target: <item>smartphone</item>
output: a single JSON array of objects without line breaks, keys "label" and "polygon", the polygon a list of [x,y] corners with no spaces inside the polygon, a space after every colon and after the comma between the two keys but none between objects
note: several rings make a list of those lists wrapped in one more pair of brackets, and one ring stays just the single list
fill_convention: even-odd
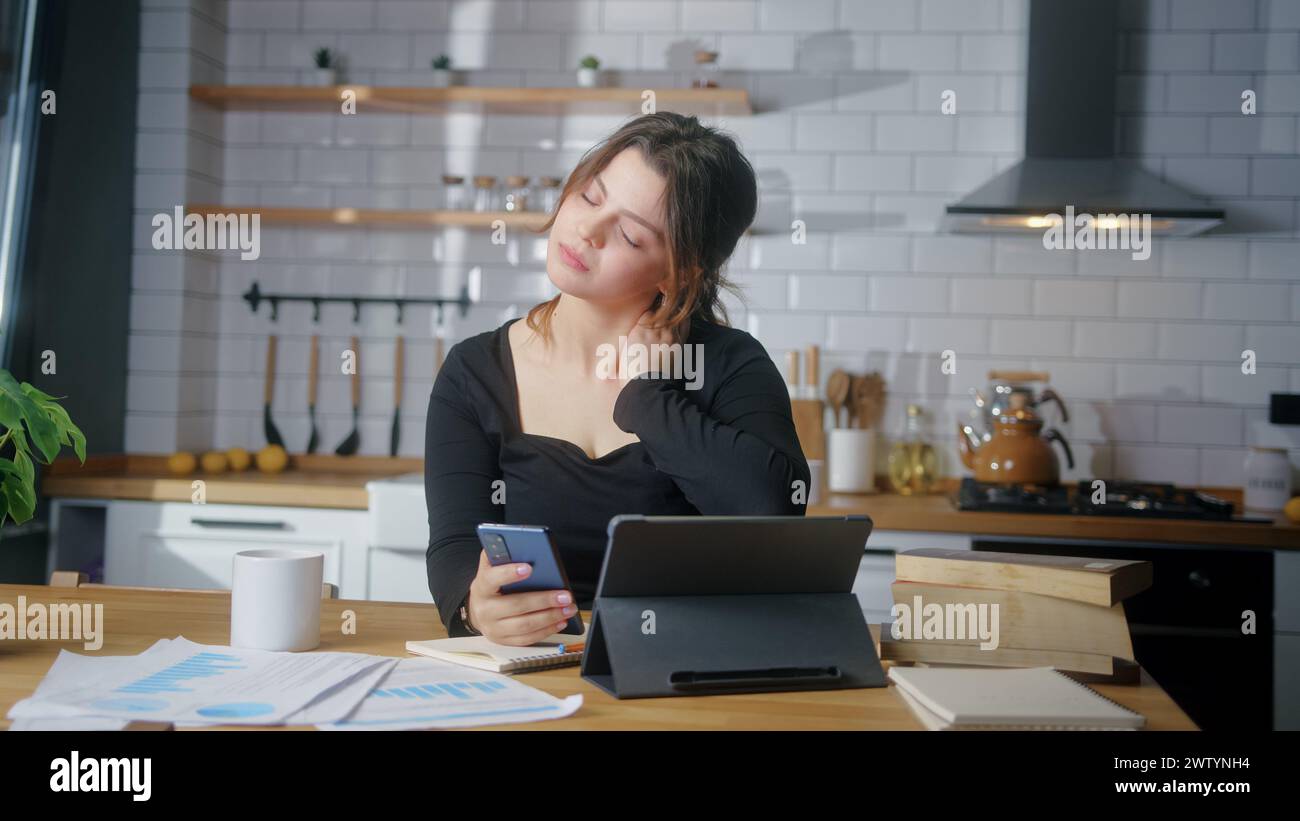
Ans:
[{"label": "smartphone", "polygon": [[[527,579],[501,586],[501,592],[510,593],[565,589],[572,592],[557,549],[549,529],[543,526],[511,525],[485,523],[477,525],[477,534],[491,565],[495,566],[522,561],[532,566],[532,573]],[[561,633],[580,635],[585,631],[579,612],[574,612]]]}]

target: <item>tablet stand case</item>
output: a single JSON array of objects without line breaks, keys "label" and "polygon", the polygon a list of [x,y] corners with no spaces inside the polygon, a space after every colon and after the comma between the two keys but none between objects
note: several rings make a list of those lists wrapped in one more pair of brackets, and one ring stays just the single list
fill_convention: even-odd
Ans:
[{"label": "tablet stand case", "polygon": [[[853,593],[791,594],[601,598],[595,603],[581,676],[617,698],[875,687],[886,686],[885,677],[859,604]],[[655,634],[643,634],[643,625],[649,626],[649,611],[653,611]]]},{"label": "tablet stand case", "polygon": [[617,698],[880,687],[886,686],[886,679],[858,600],[851,591],[836,592],[780,593],[710,595],[622,596],[596,595],[581,671],[581,676]]}]

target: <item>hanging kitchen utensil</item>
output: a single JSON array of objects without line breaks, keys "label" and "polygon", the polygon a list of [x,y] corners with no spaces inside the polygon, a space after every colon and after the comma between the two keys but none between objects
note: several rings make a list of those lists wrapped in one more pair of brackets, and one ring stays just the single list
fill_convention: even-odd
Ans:
[{"label": "hanging kitchen utensil", "polygon": [[319,347],[319,335],[313,335],[311,341],[309,363],[308,398],[308,408],[310,428],[309,440],[305,450],[307,454],[314,454],[319,444],[319,435],[315,414],[318,391]]},{"label": "hanging kitchen utensil", "polygon": [[351,396],[353,428],[351,432],[336,448],[336,455],[352,455],[356,453],[359,445],[359,421],[360,389],[360,365],[359,338],[354,336],[351,339],[351,349],[354,355],[353,370],[351,377]]},{"label": "hanging kitchen utensil", "polygon": [[400,407],[402,399],[403,376],[404,340],[400,334],[395,341],[394,388],[394,414],[390,436],[390,456],[396,456],[398,451],[400,434]]},{"label": "hanging kitchen utensil", "polygon": [[434,376],[435,380],[442,367],[444,359],[444,338],[446,333],[441,305],[438,310],[434,333],[435,342],[434,351]]},{"label": "hanging kitchen utensil", "polygon": [[833,427],[840,427],[840,411],[844,408],[849,396],[850,378],[848,373],[840,369],[835,369],[828,377],[826,392],[827,396],[827,401],[832,411]]},{"label": "hanging kitchen utensil", "polygon": [[272,420],[271,410],[274,392],[276,361],[277,337],[271,334],[268,339],[264,391],[264,434],[268,445],[277,445],[283,447],[284,443],[280,433]]}]

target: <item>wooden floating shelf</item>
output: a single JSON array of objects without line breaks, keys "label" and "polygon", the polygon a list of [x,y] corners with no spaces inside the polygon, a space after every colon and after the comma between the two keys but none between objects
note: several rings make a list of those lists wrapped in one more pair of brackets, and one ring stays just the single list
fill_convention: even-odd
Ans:
[{"label": "wooden floating shelf", "polygon": [[[525,87],[382,87],[359,85],[320,86],[252,85],[192,85],[189,92],[191,98],[221,109],[234,110],[320,111],[339,110],[345,89],[356,93],[356,113],[437,113],[459,110],[483,110],[506,113],[637,113],[641,109],[643,88]],[[656,109],[690,114],[747,116],[753,113],[747,90],[734,88],[654,88]]]},{"label": "wooden floating shelf", "polygon": [[485,212],[442,210],[410,210],[338,208],[271,207],[206,204],[189,204],[186,212],[202,214],[260,214],[262,223],[339,226],[409,227],[413,228],[442,226],[490,229],[495,221],[499,220],[509,227],[539,230],[549,216],[540,212]]}]

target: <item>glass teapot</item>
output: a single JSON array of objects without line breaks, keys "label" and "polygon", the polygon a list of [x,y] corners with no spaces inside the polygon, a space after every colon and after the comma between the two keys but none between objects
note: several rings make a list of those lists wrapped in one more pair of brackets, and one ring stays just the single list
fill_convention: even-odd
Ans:
[{"label": "glass teapot", "polygon": [[981,429],[972,431],[987,443],[992,438],[996,422],[1011,409],[1026,408],[1037,411],[1042,406],[1048,403],[1055,403],[1059,411],[1061,423],[1069,423],[1068,411],[1059,395],[1050,387],[1037,388],[1036,384],[1050,382],[1049,372],[990,370],[987,375],[990,383],[986,393],[971,387],[970,392],[975,405],[974,415],[979,419]]}]

